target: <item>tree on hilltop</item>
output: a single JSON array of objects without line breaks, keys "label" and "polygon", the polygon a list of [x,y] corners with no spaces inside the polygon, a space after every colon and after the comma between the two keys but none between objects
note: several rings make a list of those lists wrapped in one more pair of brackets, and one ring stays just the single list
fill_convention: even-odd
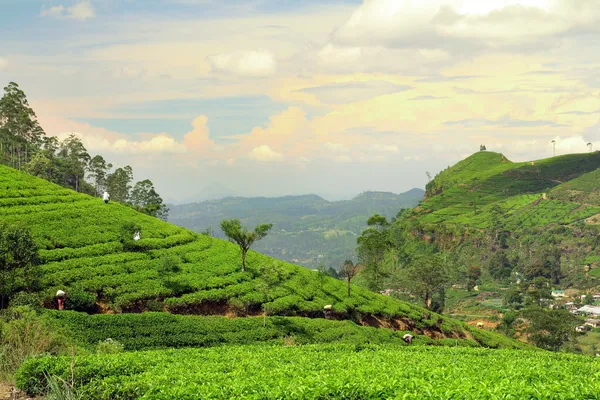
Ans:
[{"label": "tree on hilltop", "polygon": [[255,227],[254,231],[248,231],[246,227],[243,227],[239,219],[232,219],[228,220],[221,221],[221,229],[229,240],[236,243],[240,247],[241,255],[242,271],[245,271],[245,261],[247,253],[254,242],[263,238],[266,237],[273,225],[271,224],[262,224]]},{"label": "tree on hilltop", "polygon": [[169,210],[163,202],[163,200],[156,191],[152,182],[148,179],[145,180],[140,181],[135,184],[131,193],[130,198],[131,204],[140,211],[144,213],[161,219],[166,221]]},{"label": "tree on hilltop", "polygon": [[0,101],[0,162],[10,165],[14,168],[21,168],[22,165],[27,163],[35,150],[41,143],[45,133],[39,124],[36,116],[29,104],[24,93],[15,82],[10,82],[4,89],[4,94]]}]

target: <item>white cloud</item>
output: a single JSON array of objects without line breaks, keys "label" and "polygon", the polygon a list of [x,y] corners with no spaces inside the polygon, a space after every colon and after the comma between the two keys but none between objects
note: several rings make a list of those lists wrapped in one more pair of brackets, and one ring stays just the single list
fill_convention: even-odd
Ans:
[{"label": "white cloud", "polygon": [[477,53],[487,49],[513,49],[527,52],[560,45],[559,39],[576,31],[594,30],[600,20],[600,12],[595,1],[583,0],[576,2],[569,0],[377,0],[365,0],[363,4],[354,11],[350,18],[333,32],[331,42],[324,47],[320,54],[328,59],[334,59],[345,52],[355,55],[353,62],[369,62],[364,50],[380,47],[391,49],[411,49],[424,60],[439,63],[453,58],[462,59],[461,54]]},{"label": "white cloud", "polygon": [[334,83],[302,89],[298,91],[305,93],[314,94],[322,103],[329,104],[341,104],[357,102],[366,100],[383,95],[396,93],[413,89],[411,86],[403,85],[398,85],[391,82],[379,80],[372,80],[368,81],[354,81]]},{"label": "white cloud", "polygon": [[336,156],[334,160],[339,163],[348,163],[352,162],[352,158],[348,156],[344,155],[340,155],[342,156]]},{"label": "white cloud", "polygon": [[372,146],[375,151],[393,153],[398,153],[399,149],[397,145],[386,145],[376,144]]},{"label": "white cloud", "polygon": [[58,5],[60,6],[55,6],[48,9],[44,8],[41,9],[40,14],[42,16],[54,17],[58,18],[63,16],[65,11],[65,7],[62,5]]},{"label": "white cloud", "polygon": [[348,150],[344,145],[339,143],[334,143],[328,142],[324,144],[324,147],[328,150],[335,153],[346,152],[348,152]]},{"label": "white cloud", "polygon": [[256,51],[243,51],[224,53],[208,56],[207,59],[213,71],[250,77],[262,77],[269,76],[275,73],[277,69],[277,62],[275,57],[271,52],[264,50],[258,50]]},{"label": "white cloud", "polygon": [[62,5],[55,6],[50,8],[42,8],[39,15],[43,16],[57,18],[64,18],[82,21],[96,17],[95,10],[90,0],[84,0],[78,2],[71,6],[66,7]]},{"label": "white cloud", "polygon": [[284,159],[283,155],[274,151],[267,145],[262,145],[255,148],[249,153],[249,157],[254,160],[262,162],[274,162],[281,161]]}]

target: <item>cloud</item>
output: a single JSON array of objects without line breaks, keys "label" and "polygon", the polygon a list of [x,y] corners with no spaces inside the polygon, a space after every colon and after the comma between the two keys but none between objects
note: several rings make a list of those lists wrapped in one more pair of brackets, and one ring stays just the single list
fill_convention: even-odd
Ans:
[{"label": "cloud", "polygon": [[[393,0],[365,0],[344,23],[340,24],[332,33],[329,41],[323,48],[321,56],[329,59],[322,64],[329,65],[341,54],[351,54],[350,61],[353,68],[362,71],[365,64],[372,71],[386,71],[391,66],[373,53],[374,49],[392,59],[402,61],[396,63],[396,70],[401,71],[403,67],[410,65],[413,71],[422,74],[429,68],[442,67],[454,64],[485,53],[498,52],[510,52],[527,54],[560,48],[568,40],[578,34],[597,32],[596,28],[600,20],[600,10],[594,0],[582,0],[578,2],[563,0],[431,0],[414,1]],[[375,57],[378,62],[377,66],[372,63]]]},{"label": "cloud", "polygon": [[183,144],[190,152],[194,153],[205,152],[215,145],[214,141],[210,139],[207,125],[208,119],[206,116],[202,115],[192,121],[193,130],[184,135]]},{"label": "cloud", "polygon": [[263,162],[276,162],[281,161],[284,159],[283,155],[274,151],[267,145],[262,145],[255,148],[248,154],[250,158],[256,161]]},{"label": "cloud", "polygon": [[438,76],[434,76],[423,78],[418,79],[414,82],[425,83],[433,83],[450,82],[462,80],[467,80],[484,77],[479,75],[473,75],[451,76],[444,76],[440,75]]},{"label": "cloud", "polygon": [[324,147],[328,150],[334,153],[338,153],[342,152],[342,153],[350,151],[342,144],[340,143],[334,143],[328,142],[324,144]]},{"label": "cloud", "polygon": [[352,158],[348,156],[344,155],[340,155],[335,157],[334,161],[338,163],[350,163],[352,162]]},{"label": "cloud", "polygon": [[449,97],[445,96],[437,96],[427,95],[423,95],[421,96],[417,96],[409,99],[407,100],[414,101],[433,100],[443,99],[447,99]]},{"label": "cloud", "polygon": [[399,149],[397,145],[386,145],[376,144],[372,146],[375,151],[393,153],[398,153]]},{"label": "cloud", "polygon": [[585,129],[583,135],[583,140],[587,142],[592,142],[592,143],[596,142],[598,144],[597,145],[593,147],[597,150],[600,150],[600,120],[598,123],[591,127]]},{"label": "cloud", "polygon": [[548,120],[532,120],[514,119],[509,116],[505,116],[495,120],[486,119],[480,118],[476,118],[444,122],[443,124],[447,126],[460,126],[468,128],[474,128],[488,126],[492,126],[504,128],[522,128],[546,126],[555,127],[564,127],[569,125],[557,124],[556,122]]},{"label": "cloud", "polygon": [[314,94],[322,103],[329,104],[343,104],[357,102],[384,95],[397,93],[413,89],[413,87],[405,85],[398,85],[391,82],[378,80],[368,80],[370,81],[358,82],[354,81],[348,82],[332,83],[324,85],[306,88],[298,91],[300,92]]},{"label": "cloud", "polygon": [[243,51],[224,53],[208,56],[207,59],[213,71],[218,72],[237,75],[247,77],[264,77],[272,75],[277,71],[277,61],[275,57],[271,52],[264,50],[258,50],[256,51]]},{"label": "cloud", "polygon": [[584,134],[583,136],[574,136],[562,138],[559,136],[553,137],[556,142],[556,153],[560,155],[561,154],[584,153],[589,151],[588,143],[592,143],[592,150],[600,150],[600,130],[596,136]]},{"label": "cloud", "polygon": [[560,115],[575,115],[579,116],[590,115],[600,114],[600,109],[593,111],[574,111],[562,112],[558,114]]},{"label": "cloud", "polygon": [[60,5],[49,8],[41,8],[40,15],[45,17],[73,19],[75,20],[82,21],[96,17],[95,10],[90,0],[84,0],[78,2],[71,6],[67,7]]}]

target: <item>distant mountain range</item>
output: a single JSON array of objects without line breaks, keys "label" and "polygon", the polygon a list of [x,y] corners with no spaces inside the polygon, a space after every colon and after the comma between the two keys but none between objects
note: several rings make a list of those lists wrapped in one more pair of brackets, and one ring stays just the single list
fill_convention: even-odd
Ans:
[{"label": "distant mountain range", "polygon": [[212,227],[214,237],[224,237],[220,229],[220,222],[225,219],[237,218],[250,228],[261,223],[273,223],[274,227],[269,235],[254,246],[255,250],[274,257],[315,269],[320,264],[337,268],[345,258],[355,258],[356,239],[366,227],[366,221],[372,215],[377,213],[390,218],[396,215],[402,208],[413,208],[423,199],[425,191],[416,188],[404,193],[398,194],[387,192],[364,192],[350,200],[338,201],[328,201],[314,194],[268,198],[264,197],[228,197],[218,200],[211,200],[181,205],[170,205],[169,222],[200,232]]}]

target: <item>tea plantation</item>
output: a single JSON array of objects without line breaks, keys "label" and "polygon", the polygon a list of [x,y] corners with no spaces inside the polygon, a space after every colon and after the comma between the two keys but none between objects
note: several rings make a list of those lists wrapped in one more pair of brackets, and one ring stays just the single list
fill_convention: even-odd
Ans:
[{"label": "tea plantation", "polygon": [[[321,344],[302,346],[235,346],[214,348],[149,351],[81,357],[74,359],[73,384],[84,399],[276,399],[379,399],[383,398],[414,399],[598,399],[600,391],[600,365],[594,358],[537,351],[495,350],[467,348]],[[67,381],[71,380],[70,357],[52,358],[29,359],[18,372],[17,385],[31,393],[42,393],[48,374],[60,376]]]},{"label": "tea plantation", "polygon": [[485,228],[492,219],[491,211],[493,207],[498,206],[505,219],[506,227],[512,230],[534,227],[542,227],[553,224],[568,225],[600,214],[600,204],[598,200],[598,168],[600,168],[600,152],[584,154],[572,154],[530,162],[514,163],[497,153],[484,151],[476,153],[439,174],[427,186],[426,200],[414,211],[421,223],[429,227],[441,223],[479,228]]},{"label": "tea plantation", "polygon": [[[349,319],[365,325],[386,326],[407,330],[439,339],[444,338],[464,339],[489,347],[509,347],[521,345],[500,335],[475,329],[461,322],[430,312],[419,306],[374,293],[366,289],[352,286],[351,296],[347,296],[345,283],[310,270],[276,260],[254,252],[248,254],[246,272],[241,271],[238,247],[226,241],[194,233],[140,213],[126,206],[114,203],[104,204],[100,199],[77,193],[7,167],[0,166],[0,216],[3,221],[24,223],[30,228],[39,247],[43,264],[41,268],[42,293],[45,307],[53,308],[53,295],[60,289],[69,293],[67,308],[95,313],[161,311],[183,314],[243,316],[262,315],[264,308],[271,315],[314,317],[323,317],[323,307],[331,303],[334,319]],[[136,242],[122,237],[123,225],[132,223],[141,227],[141,239]],[[266,287],[263,277],[276,270],[277,282]]]}]

